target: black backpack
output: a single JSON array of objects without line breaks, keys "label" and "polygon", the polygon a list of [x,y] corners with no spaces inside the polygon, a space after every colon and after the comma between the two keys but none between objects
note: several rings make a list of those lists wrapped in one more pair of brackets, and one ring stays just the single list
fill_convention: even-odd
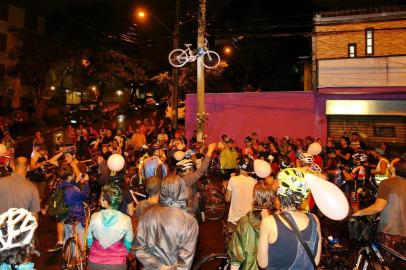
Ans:
[{"label": "black backpack", "polygon": [[61,189],[57,188],[54,193],[50,196],[49,203],[48,214],[58,220],[62,220],[62,219],[66,218],[67,215],[69,210],[69,207],[65,205],[63,198],[63,189]]}]

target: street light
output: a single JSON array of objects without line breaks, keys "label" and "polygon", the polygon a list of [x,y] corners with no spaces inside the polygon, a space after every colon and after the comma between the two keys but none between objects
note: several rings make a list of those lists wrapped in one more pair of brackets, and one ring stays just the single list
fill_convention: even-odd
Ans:
[{"label": "street light", "polygon": [[[175,5],[175,22],[173,31],[162,22],[162,21],[152,14],[148,13],[142,9],[138,9],[136,13],[138,19],[144,20],[147,15],[151,15],[151,17],[155,20],[172,35],[173,41],[173,49],[177,49],[179,46],[179,28],[180,22],[179,24],[180,10],[180,0],[176,0]],[[179,73],[178,68],[173,67],[173,80],[172,103],[172,126],[177,130],[178,110],[178,81]]]},{"label": "street light", "polygon": [[136,17],[141,20],[145,20],[148,16],[152,17],[155,20],[163,27],[172,35],[174,34],[172,30],[163,23],[159,18],[143,9],[142,10],[141,8],[136,10]]},{"label": "street light", "polygon": [[233,51],[231,47],[229,46],[225,46],[223,50],[224,54],[227,55],[231,55]]},{"label": "street light", "polygon": [[138,11],[137,15],[138,17],[143,19],[144,17],[145,19],[145,15],[146,15],[144,11]]}]

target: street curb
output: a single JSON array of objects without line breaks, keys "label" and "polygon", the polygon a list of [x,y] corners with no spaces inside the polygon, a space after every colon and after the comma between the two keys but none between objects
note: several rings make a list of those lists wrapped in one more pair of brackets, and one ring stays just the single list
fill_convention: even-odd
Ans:
[{"label": "street curb", "polygon": [[[58,126],[58,127],[53,128],[43,131],[41,131],[42,135],[46,135],[60,130],[63,130],[63,127],[62,126]],[[23,142],[28,140],[32,140],[34,137],[34,135],[30,135],[32,136],[28,136],[18,139],[16,139],[17,144],[18,143]]]}]

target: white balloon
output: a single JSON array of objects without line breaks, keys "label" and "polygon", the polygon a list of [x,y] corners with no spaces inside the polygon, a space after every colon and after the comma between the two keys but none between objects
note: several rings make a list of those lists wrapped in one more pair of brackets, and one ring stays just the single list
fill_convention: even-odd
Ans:
[{"label": "white balloon", "polygon": [[255,160],[254,161],[254,171],[257,176],[261,178],[265,178],[269,176],[271,173],[271,167],[269,163],[263,160],[257,159]]},{"label": "white balloon", "polygon": [[182,151],[184,149],[185,145],[181,143],[177,144],[176,148],[178,151]]},{"label": "white balloon", "polygon": [[175,152],[173,156],[175,159],[175,160],[180,161],[184,158],[185,154],[186,153],[182,151],[179,151]]},{"label": "white balloon", "polygon": [[125,164],[125,161],[122,155],[118,154],[114,154],[110,156],[107,161],[107,165],[110,170],[113,171],[117,172],[124,168]]},{"label": "white balloon", "polygon": [[333,220],[341,220],[347,217],[349,212],[349,204],[347,199],[342,191],[335,185],[315,175],[309,173],[305,175],[305,179],[310,188],[312,194],[316,204],[322,213],[329,218]]},{"label": "white balloon", "polygon": [[2,155],[6,154],[7,150],[6,146],[4,144],[0,144],[0,156],[4,156]]},{"label": "white balloon", "polygon": [[315,143],[310,144],[308,148],[307,152],[312,155],[316,155],[320,154],[322,150],[322,146],[317,142],[313,142]]}]

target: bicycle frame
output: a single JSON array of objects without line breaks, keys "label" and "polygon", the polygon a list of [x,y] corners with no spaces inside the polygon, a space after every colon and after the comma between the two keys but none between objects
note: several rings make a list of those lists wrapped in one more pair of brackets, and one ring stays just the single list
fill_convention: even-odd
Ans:
[{"label": "bicycle frame", "polygon": [[188,62],[192,62],[196,61],[196,60],[198,56],[197,52],[196,54],[193,54],[193,52],[190,48],[191,45],[187,45],[189,46],[185,46],[187,47],[184,51],[186,52],[188,57],[187,60]]}]

